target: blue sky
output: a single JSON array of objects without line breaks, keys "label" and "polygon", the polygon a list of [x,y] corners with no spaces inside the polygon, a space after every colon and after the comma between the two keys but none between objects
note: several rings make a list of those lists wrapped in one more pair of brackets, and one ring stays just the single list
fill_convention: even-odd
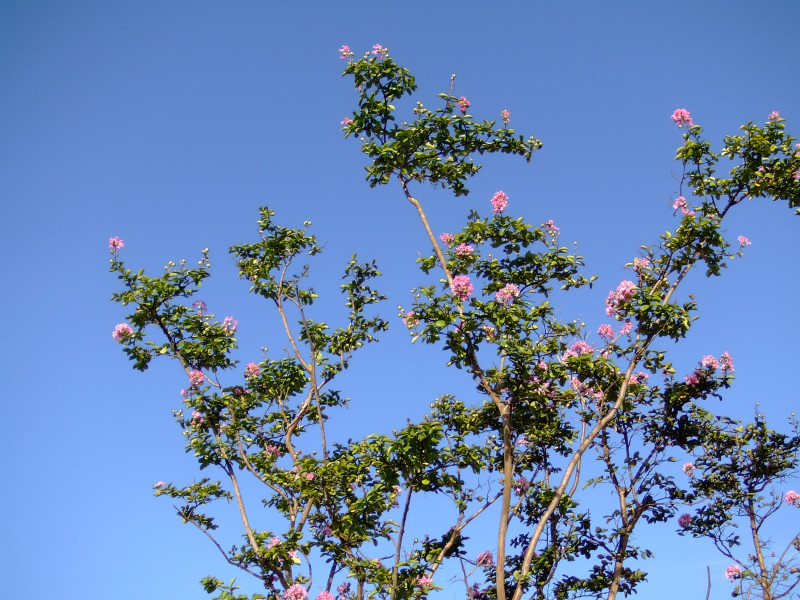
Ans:
[{"label": "blue sky", "polygon": [[[359,55],[378,41],[418,78],[420,99],[431,105],[457,72],[455,93],[469,97],[475,117],[493,119],[508,108],[516,131],[541,138],[545,146],[529,164],[506,157],[488,159],[465,200],[420,187],[435,231],[456,231],[472,207],[488,212],[490,195],[502,188],[511,198],[510,213],[537,222],[554,218],[565,241],[576,240],[599,284],[561,309],[595,327],[602,320],[603,298],[625,275],[623,265],[673,223],[670,197],[676,196],[678,165],[672,159],[681,137],[668,115],[685,106],[715,144],[749,120],[762,121],[775,109],[786,117],[788,131],[800,136],[800,80],[797,76],[798,2],[776,2],[414,2],[29,2],[7,0],[0,5],[0,159],[2,311],[6,318],[0,355],[5,442],[1,572],[6,596],[136,600],[206,597],[196,582],[209,573],[226,574],[214,549],[195,531],[181,525],[166,501],[151,498],[153,481],[192,479],[195,467],[170,416],[185,380],[175,364],[157,364],[145,375],[134,373],[109,334],[125,313],[108,300],[117,283],[107,268],[109,236],[123,237],[129,265],[158,271],[168,260],[197,259],[202,248],[210,248],[214,274],[202,292],[213,313],[237,316],[242,360],[258,358],[260,346],[282,345],[275,322],[237,277],[227,246],[254,239],[258,206],[270,205],[287,226],[310,220],[326,249],[314,275],[317,288],[336,290],[339,274],[351,253],[379,260],[389,301],[381,313],[392,319],[420,280],[413,259],[430,249],[412,210],[398,188],[368,190],[357,143],[342,138],[339,122],[354,109],[355,94],[342,74],[337,48],[346,43]],[[777,425],[797,406],[794,353],[800,220],[785,206],[761,201],[742,205],[727,223],[730,239],[746,234],[754,244],[719,279],[690,281],[700,304],[700,320],[675,360],[689,370],[703,354],[732,352],[738,379],[719,410],[747,418],[757,401]],[[397,320],[383,343],[365,352],[340,384],[353,399],[348,419],[351,436],[361,435],[420,416],[437,394],[471,388],[463,373],[444,370],[444,355],[435,348],[412,346]],[[726,565],[702,542],[691,543],[664,526],[651,541],[658,558],[645,564],[651,583],[639,594],[653,599],[705,593],[705,564],[715,575],[712,598],[726,598],[731,589],[719,575]],[[462,597],[456,588],[441,597]]]}]

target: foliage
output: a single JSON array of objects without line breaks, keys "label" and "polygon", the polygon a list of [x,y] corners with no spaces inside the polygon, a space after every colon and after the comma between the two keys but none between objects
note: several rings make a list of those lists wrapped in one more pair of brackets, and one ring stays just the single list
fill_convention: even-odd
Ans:
[{"label": "foliage", "polygon": [[[686,337],[698,310],[691,294],[682,290],[687,274],[698,266],[714,277],[750,243],[743,237],[733,251],[720,226],[728,211],[747,198],[767,197],[800,207],[799,157],[777,114],[760,127],[749,123],[716,154],[685,111],[673,119],[687,128],[676,156],[685,169],[681,184],[695,199],[675,198],[680,222],[630,263],[631,277],[609,293],[605,308],[610,322],[601,324],[595,337],[579,320],[562,320],[555,309],[561,295],[593,283],[580,256],[559,243],[559,230],[551,221],[537,226],[506,214],[508,195],[495,193],[490,217],[473,210],[460,232],[437,239],[411,186],[425,181],[465,196],[467,180],[478,172],[475,155],[499,152],[529,158],[542,144],[508,129],[508,111],[501,113],[502,122],[473,120],[466,97],[441,93],[442,107],[432,110],[417,103],[412,121],[396,123],[394,102],[417,89],[413,76],[378,46],[358,61],[345,46],[340,51],[359,94],[358,109],[344,124],[344,135],[358,137],[368,158],[367,181],[371,187],[397,179],[406,199],[416,208],[434,251],[418,260],[424,274],[442,272],[442,279],[416,288],[414,304],[400,313],[414,340],[443,346],[451,364],[472,376],[477,392],[473,398],[439,397],[426,416],[388,434],[377,433],[360,440],[330,440],[325,426],[349,401],[333,384],[358,350],[376,340],[389,324],[376,311],[384,296],[373,287],[379,268],[354,256],[345,267],[341,288],[348,315],[338,326],[314,319],[318,293],[308,285],[309,262],[322,251],[306,222],[301,229],[276,225],[272,210],[262,207],[257,242],[231,246],[241,278],[274,307],[289,352],[248,363],[242,371],[230,355],[237,346],[235,319],[216,320],[201,301],[188,304],[211,269],[207,250],[195,269],[171,262],[159,278],[130,271],[118,256],[122,242],[111,240],[111,267],[124,285],[112,298],[134,310],[113,334],[139,371],[158,355],[178,359],[189,380],[177,420],[201,469],[214,467],[224,481],[201,480],[184,487],[158,482],[155,494],[178,500],[177,515],[206,534],[229,562],[261,581],[265,594],[237,595],[238,586],[207,576],[201,584],[217,598],[305,598],[311,589],[322,590],[317,598],[420,598],[438,588],[433,579],[442,567],[460,570],[468,599],[610,597],[632,593],[647,575],[633,563],[652,554],[634,543],[636,526],[671,520],[682,503],[702,503],[690,531],[713,539],[724,552],[736,544],[726,531],[734,515],[771,513],[775,501],[754,496],[795,470],[797,440],[770,430],[762,418],[740,430],[721,427],[703,403],[733,384],[733,361],[729,355],[703,357],[695,371],[680,378],[669,358],[674,343]],[[219,499],[236,502],[244,530],[241,541],[227,552],[216,538],[214,518],[205,513]],[[408,514],[431,499],[448,501],[437,531],[415,531]],[[470,556],[468,533],[496,518],[495,552]],[[698,475],[687,490],[672,474],[671,461],[695,452]],[[600,496],[617,499],[607,515],[593,514],[587,499]],[[251,525],[254,506],[267,512],[270,530]],[[261,487],[259,507],[240,480],[246,476]],[[727,175],[716,169],[723,156],[734,164]],[[764,591],[764,570],[748,570]]]}]

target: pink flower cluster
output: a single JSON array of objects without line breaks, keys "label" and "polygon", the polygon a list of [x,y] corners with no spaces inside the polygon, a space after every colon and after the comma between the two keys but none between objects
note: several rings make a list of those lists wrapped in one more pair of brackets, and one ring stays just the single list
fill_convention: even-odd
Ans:
[{"label": "pink flower cluster", "polygon": [[800,508],[800,494],[799,494],[793,490],[789,490],[785,495],[785,500],[786,504],[795,506]]},{"label": "pink flower cluster", "polygon": [[493,209],[493,214],[500,214],[507,208],[508,204],[508,196],[502,191],[498,191],[492,196],[491,202]]},{"label": "pink flower cluster", "polygon": [[685,513],[680,516],[678,520],[678,524],[683,528],[684,528],[688,527],[691,523],[692,519],[690,515],[686,513]]},{"label": "pink flower cluster", "polygon": [[633,325],[631,321],[627,319],[624,323],[620,330],[620,335],[629,335],[632,330]]},{"label": "pink flower cluster", "polygon": [[772,111],[769,115],[768,117],[769,121],[776,121],[780,119],[780,115],[778,111]]},{"label": "pink flower cluster", "polygon": [[508,305],[510,302],[519,297],[520,293],[519,287],[514,284],[506,284],[505,286],[496,292],[495,300],[504,304],[504,305]]},{"label": "pink flower cluster", "polygon": [[322,591],[317,595],[316,600],[335,600],[335,598],[332,594],[327,591]]},{"label": "pink flower cluster", "polygon": [[265,447],[263,452],[267,459],[275,460],[279,457],[280,451],[278,447],[274,445],[270,444]]},{"label": "pink flower cluster", "polygon": [[746,237],[742,235],[738,235],[738,241],[740,245],[741,249],[742,248],[746,246],[751,245],[751,241]]},{"label": "pink flower cluster", "polygon": [[205,378],[204,374],[198,370],[194,370],[189,373],[190,382],[193,387],[197,387],[201,385]]},{"label": "pink flower cluster", "polygon": [[598,329],[597,333],[607,342],[611,343],[614,339],[614,333],[612,327],[608,324],[602,324]]},{"label": "pink flower cluster", "polygon": [[223,323],[223,329],[229,333],[233,333],[237,330],[238,326],[238,322],[234,318],[230,316],[225,316]]},{"label": "pink flower cluster", "polygon": [[688,209],[688,205],[687,201],[684,196],[680,196],[673,202],[673,209],[676,210],[680,209],[683,216],[687,215],[692,216],[696,215],[694,211]]},{"label": "pink flower cluster", "polygon": [[671,117],[673,121],[679,128],[683,126],[692,127],[693,125],[692,119],[690,114],[688,110],[681,108],[674,111]]},{"label": "pink flower cluster", "polygon": [[516,494],[520,496],[524,494],[529,490],[530,486],[530,482],[524,477],[519,477],[514,483],[513,489]]},{"label": "pink flower cluster", "polygon": [[419,320],[413,311],[409,311],[401,318],[406,327],[411,328],[415,327],[419,324]]},{"label": "pink flower cluster", "polygon": [[638,258],[634,258],[633,264],[633,268],[636,273],[640,275],[643,270],[651,264],[649,259],[645,258],[640,258],[636,257]]},{"label": "pink flower cluster", "polygon": [[510,111],[506,110],[502,110],[500,114],[504,124],[506,125],[509,123],[510,119]]},{"label": "pink flower cluster", "polygon": [[470,103],[466,97],[462,96],[461,96],[458,101],[458,107],[462,114],[466,113],[467,108],[470,106]]},{"label": "pink flower cluster", "polygon": [[418,583],[419,587],[425,588],[428,586],[432,585],[433,581],[431,577],[425,576],[420,576],[417,580],[417,585]]},{"label": "pink flower cluster", "polygon": [[109,239],[109,249],[112,253],[116,254],[118,250],[124,247],[124,243],[123,240],[116,236]]},{"label": "pink flower cluster", "polygon": [[198,424],[203,423],[205,419],[204,418],[200,412],[196,410],[192,412],[192,420],[191,420],[193,424]]},{"label": "pink flower cluster", "polygon": [[342,125],[348,125],[354,120],[348,117],[346,117],[339,123]]},{"label": "pink flower cluster", "polygon": [[134,332],[132,328],[126,323],[122,323],[117,325],[116,325],[112,334],[113,339],[118,342],[122,342],[127,339],[133,336]]},{"label": "pink flower cluster", "polygon": [[624,303],[628,302],[632,299],[635,285],[632,281],[626,280],[620,283],[615,291],[610,291],[608,296],[605,302],[607,306],[606,313],[609,317],[619,313],[619,306]]},{"label": "pink flower cluster", "polygon": [[448,246],[453,242],[454,238],[453,234],[447,233],[442,233],[439,237],[439,238],[444,244]]},{"label": "pink flower cluster", "polygon": [[343,46],[339,48],[340,58],[340,60],[344,60],[354,55],[349,46],[345,45],[343,45]]},{"label": "pink flower cluster", "polygon": [[246,365],[245,370],[245,376],[249,378],[253,378],[259,375],[260,369],[259,364],[252,362]]},{"label": "pink flower cluster", "polygon": [[382,60],[387,56],[388,50],[387,48],[380,46],[382,45],[377,43],[373,45],[372,54],[378,56],[379,59]]},{"label": "pink flower cluster", "polygon": [[579,340],[572,344],[570,349],[563,354],[562,358],[562,362],[571,357],[575,357],[579,356],[583,354],[591,354],[594,350],[594,348],[583,340]]},{"label": "pink flower cluster", "polygon": [[476,562],[478,566],[494,566],[494,560],[493,556],[491,552],[487,550],[481,553],[477,557]]},{"label": "pink flower cluster", "polygon": [[600,403],[605,397],[605,396],[602,390],[597,390],[587,383],[581,381],[576,377],[572,377],[570,381],[571,387],[580,395],[592,398],[594,398],[596,402]]},{"label": "pink flower cluster", "polygon": [[467,301],[473,292],[474,288],[468,276],[458,275],[453,278],[453,281],[450,287],[451,293],[457,297],[462,302]]},{"label": "pink flower cluster", "polygon": [[725,570],[724,574],[726,578],[730,581],[734,581],[741,578],[742,572],[742,568],[738,565],[729,565]]},{"label": "pink flower cluster", "polygon": [[194,302],[192,306],[194,307],[198,315],[202,315],[206,313],[207,311],[207,306],[205,302],[199,300]]},{"label": "pink flower cluster", "polygon": [[683,472],[687,475],[687,476],[692,477],[694,472],[696,468],[694,464],[691,462],[686,462],[682,467]]},{"label": "pink flower cluster", "polygon": [[463,243],[455,248],[455,254],[458,256],[469,256],[474,252],[474,248],[470,245]]},{"label": "pink flower cluster", "polygon": [[153,485],[154,490],[155,489],[159,489],[165,486],[165,485],[164,481],[160,481]]},{"label": "pink flower cluster", "polygon": [[302,585],[298,584],[294,584],[282,593],[282,597],[286,600],[305,600],[307,597],[307,591]]},{"label": "pink flower cluster", "polygon": [[558,236],[560,233],[560,229],[555,225],[552,219],[542,223],[541,226],[548,234],[554,237]]}]

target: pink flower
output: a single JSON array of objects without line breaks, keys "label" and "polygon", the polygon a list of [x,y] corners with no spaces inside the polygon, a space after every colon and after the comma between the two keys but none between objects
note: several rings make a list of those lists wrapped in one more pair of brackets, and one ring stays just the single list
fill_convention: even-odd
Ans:
[{"label": "pink flower", "polygon": [[708,355],[703,357],[701,361],[701,366],[705,368],[711,369],[712,371],[716,371],[720,366],[717,360],[712,355]]},{"label": "pink flower", "polygon": [[350,592],[350,583],[348,582],[344,582],[346,583],[343,583],[337,587],[337,593],[341,596],[343,596]]},{"label": "pink flower", "polygon": [[693,387],[699,383],[699,379],[697,371],[694,372],[684,377],[686,383],[689,387]]},{"label": "pink flower", "polygon": [[508,195],[501,191],[497,191],[494,195],[491,200],[492,205],[494,214],[501,214],[506,208],[508,204]]},{"label": "pink flower", "polygon": [[775,121],[779,119],[780,115],[778,111],[774,111],[769,114],[769,115],[768,119],[771,121]]},{"label": "pink flower", "polygon": [[344,60],[354,54],[351,51],[349,46],[345,45],[344,45],[338,50],[340,54],[340,60]]},{"label": "pink flower", "polygon": [[793,490],[789,490],[785,495],[785,500],[786,504],[795,506],[800,507],[800,494],[799,494]]},{"label": "pink flower", "polygon": [[730,373],[734,372],[733,360],[731,356],[727,351],[721,355],[719,363],[721,368],[725,373],[731,372]]},{"label": "pink flower", "polygon": [[742,570],[739,565],[731,565],[726,568],[724,573],[726,578],[730,581],[734,581],[737,579],[741,578]]},{"label": "pink flower", "polygon": [[610,291],[608,296],[605,302],[607,306],[606,313],[609,317],[615,314],[619,314],[619,305],[623,303],[628,302],[632,299],[634,290],[636,286],[632,281],[626,280],[620,283],[615,291]]},{"label": "pink flower", "polygon": [[298,584],[294,584],[282,593],[282,597],[286,600],[305,600],[307,597],[307,591],[302,585]]},{"label": "pink flower", "polygon": [[204,418],[200,412],[196,410],[192,412],[192,422],[197,423],[202,423],[204,422]]},{"label": "pink flower", "polygon": [[627,320],[623,325],[620,330],[620,334],[623,335],[629,335],[632,330],[633,325],[631,321]]},{"label": "pink flower", "polygon": [[461,96],[458,101],[458,105],[459,109],[462,113],[462,114],[466,113],[467,108],[470,106],[470,103],[465,96]]},{"label": "pink flower", "polygon": [[674,201],[673,205],[673,209],[678,210],[676,209],[681,209],[686,208],[687,204],[685,197],[681,196],[680,196]]},{"label": "pink flower", "polygon": [[259,365],[253,362],[246,364],[245,372],[245,376],[249,378],[253,378],[259,375],[260,369]]},{"label": "pink flower", "polygon": [[692,128],[693,124],[689,111],[685,109],[681,108],[674,111],[671,117],[674,122],[679,128],[685,125]]},{"label": "pink flower", "polygon": [[504,124],[507,125],[509,122],[511,113],[507,110],[502,110],[500,114]]},{"label": "pink flower", "polygon": [[155,489],[159,489],[165,486],[165,485],[164,481],[160,481],[153,485],[154,490]]},{"label": "pink flower", "polygon": [[560,229],[555,225],[552,219],[542,223],[541,226],[547,233],[554,237],[558,236],[560,233]]},{"label": "pink flower", "polygon": [[641,274],[641,271],[651,264],[649,259],[645,258],[634,258],[633,267],[634,271],[638,274]]},{"label": "pink flower", "polygon": [[420,587],[424,588],[430,585],[432,585],[433,581],[432,578],[425,576],[421,576],[417,579],[417,583]]},{"label": "pink flower", "polygon": [[196,311],[198,315],[204,315],[207,310],[207,306],[205,302],[199,300],[194,302],[192,306]]},{"label": "pink flower", "polygon": [[352,122],[352,119],[347,117],[346,117],[339,123],[342,125],[347,125]]},{"label": "pink flower", "polygon": [[230,333],[234,333],[237,329],[238,323],[234,318],[230,316],[225,316],[223,323],[223,328],[226,332]]},{"label": "pink flower", "polygon": [[266,446],[263,452],[267,458],[272,460],[277,459],[280,453],[279,448],[271,444]]},{"label": "pink flower", "polygon": [[476,561],[478,566],[494,566],[494,560],[493,556],[491,552],[487,550],[479,554]]},{"label": "pink flower", "polygon": [[530,489],[530,483],[525,477],[521,477],[514,482],[514,492],[518,495],[523,495]]},{"label": "pink flower", "polygon": [[117,250],[118,250],[124,247],[124,243],[123,240],[116,236],[109,239],[109,249],[112,253],[116,254]]},{"label": "pink flower", "polygon": [[456,296],[459,300],[463,302],[467,301],[473,292],[474,288],[468,276],[459,275],[454,277],[450,289],[452,294]]},{"label": "pink flower", "polygon": [[118,342],[122,342],[135,334],[133,330],[127,323],[122,323],[117,325],[116,325],[112,334],[113,339]]},{"label": "pink flower", "polygon": [[383,47],[379,44],[373,44],[372,54],[377,55],[379,59],[383,60],[388,52],[388,49]]},{"label": "pink flower", "polygon": [[403,322],[408,328],[412,328],[419,324],[419,320],[413,311],[409,311],[401,318]]},{"label": "pink flower", "polygon": [[281,541],[279,537],[275,536],[268,542],[267,547],[268,550],[273,548],[281,543]]},{"label": "pink flower", "polygon": [[692,477],[694,472],[696,468],[694,464],[692,462],[688,462],[683,465],[682,469],[685,474],[690,477]]},{"label": "pink flower", "polygon": [[470,245],[463,243],[455,248],[455,254],[458,256],[468,256],[474,252],[474,248]]},{"label": "pink flower", "polygon": [[510,303],[513,300],[519,297],[520,293],[518,286],[514,284],[506,284],[505,286],[496,292],[496,301],[500,302],[506,305]]},{"label": "pink flower", "polygon": [[529,440],[523,435],[518,439],[517,444],[521,447],[527,447],[529,444]]},{"label": "pink flower", "polygon": [[581,340],[575,342],[567,352],[565,352],[562,358],[562,361],[567,359],[567,358],[579,356],[583,354],[590,354],[595,350],[592,346],[585,342]]},{"label": "pink flower", "polygon": [[205,378],[204,374],[200,371],[196,370],[190,372],[189,376],[190,382],[193,387],[197,387],[202,384]]},{"label": "pink flower", "polygon": [[304,474],[306,480],[310,481],[314,480],[315,476],[315,474],[310,472]]},{"label": "pink flower", "polygon": [[327,591],[322,591],[317,595],[316,600],[335,600],[335,598],[332,594]]},{"label": "pink flower", "polygon": [[647,383],[649,378],[648,374],[641,371],[631,375],[629,379],[629,385],[643,385]]},{"label": "pink flower", "polygon": [[740,247],[744,247],[750,245],[751,245],[751,241],[746,237],[742,235],[741,235],[739,236],[738,237],[738,242],[740,243]]},{"label": "pink flower", "polygon": [[692,520],[691,516],[689,514],[685,513],[680,516],[678,520],[678,523],[681,527],[685,528],[689,526]]},{"label": "pink flower", "polygon": [[446,233],[442,233],[439,237],[441,241],[445,244],[449,246],[452,243],[454,238],[452,234]]},{"label": "pink flower", "polygon": [[611,326],[607,324],[602,324],[598,329],[598,333],[602,338],[608,342],[613,341],[614,335],[613,330]]}]

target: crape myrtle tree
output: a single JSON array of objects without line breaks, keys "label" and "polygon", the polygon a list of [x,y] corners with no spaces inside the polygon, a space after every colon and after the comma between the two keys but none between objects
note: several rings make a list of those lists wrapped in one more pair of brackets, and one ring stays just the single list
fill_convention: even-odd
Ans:
[{"label": "crape myrtle tree", "polygon": [[[323,251],[306,222],[300,229],[280,226],[270,208],[261,208],[256,242],[231,246],[241,278],[274,307],[276,320],[286,337],[286,350],[241,365],[231,357],[237,347],[235,318],[218,319],[196,295],[211,266],[207,249],[196,266],[170,262],[158,277],[128,269],[120,257],[123,241],[111,238],[111,267],[123,284],[113,299],[133,309],[113,334],[137,369],[144,371],[155,356],[176,359],[188,377],[181,409],[174,412],[190,451],[209,475],[186,485],[158,482],[154,493],[171,499],[179,516],[206,535],[226,560],[258,580],[260,592],[245,596],[236,584],[208,576],[201,583],[216,598],[420,599],[452,582],[444,574],[458,573],[469,599],[608,597],[631,593],[645,577],[636,560],[651,553],[635,544],[635,527],[671,519],[684,504],[700,512],[680,531],[711,537],[723,551],[733,551],[725,530],[752,502],[756,519],[770,515],[769,499],[754,496],[794,472],[798,437],[772,432],[761,416],[754,425],[724,428],[703,402],[731,385],[734,368],[731,355],[702,357],[692,374],[677,373],[667,351],[691,329],[697,306],[682,284],[693,269],[714,277],[750,243],[742,236],[731,245],[722,235],[721,222],[744,199],[770,198],[800,207],[800,154],[776,112],[761,126],[748,123],[716,153],[683,108],[671,116],[684,135],[676,157],[684,169],[674,206],[677,224],[630,261],[631,277],[615,286],[605,301],[608,320],[595,329],[557,317],[555,304],[561,295],[594,282],[583,270],[583,258],[559,243],[559,228],[551,221],[535,226],[508,214],[509,196],[500,190],[491,200],[489,216],[473,209],[461,230],[437,235],[430,228],[416,184],[429,183],[465,196],[480,154],[501,152],[530,159],[542,144],[509,128],[510,112],[502,110],[499,122],[475,120],[467,97],[442,93],[435,109],[418,102],[408,121],[396,122],[394,103],[415,92],[415,78],[378,44],[358,60],[346,45],[339,52],[358,93],[358,109],[342,122],[345,136],[358,138],[368,159],[368,185],[395,185],[416,210],[433,249],[418,262],[426,278],[400,315],[413,340],[442,346],[452,365],[472,377],[476,392],[468,398],[437,397],[429,414],[393,431],[355,440],[334,439],[325,432],[328,419],[343,419],[348,398],[333,382],[362,347],[372,343],[389,324],[377,311],[384,297],[376,288],[377,265],[352,258],[345,268],[342,289],[347,315],[339,324],[317,320],[319,297],[307,281],[312,257]],[[772,446],[783,440],[787,451],[758,457],[772,464],[748,478],[736,471],[743,455],[759,448],[752,427]],[[219,499],[236,505],[244,531],[230,550],[212,514]],[[450,505],[426,531],[417,531],[410,516],[434,495]],[[670,462],[688,454],[696,457],[694,478],[674,477]],[[767,560],[742,564],[741,578],[751,575],[763,591]],[[587,497],[613,499],[607,511],[590,512]],[[787,590],[794,573],[781,558],[782,589]],[[477,534],[494,533],[476,542],[486,550],[472,553]]]}]

